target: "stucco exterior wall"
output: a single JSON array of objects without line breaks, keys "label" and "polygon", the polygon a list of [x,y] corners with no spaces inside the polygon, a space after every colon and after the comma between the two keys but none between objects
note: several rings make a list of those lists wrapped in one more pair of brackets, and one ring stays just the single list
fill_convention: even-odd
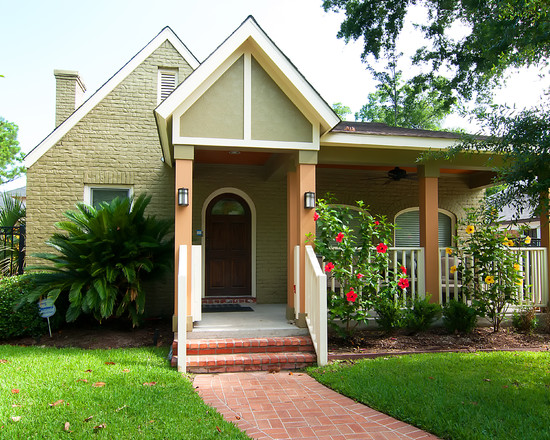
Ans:
[{"label": "stucco exterior wall", "polygon": [[[181,83],[193,70],[167,40],[156,50],[93,109],[57,144],[48,151],[27,170],[27,245],[28,255],[50,249],[43,243],[55,231],[54,223],[63,219],[63,212],[74,207],[76,203],[84,199],[85,185],[116,184],[131,185],[135,194],[146,192],[153,197],[147,212],[165,218],[174,218],[174,170],[161,161],[161,151],[153,111],[157,104],[158,67],[171,67],[180,69],[178,77]],[[147,292],[146,313],[151,316],[160,315],[171,315],[173,311],[173,273],[166,273],[165,279],[150,287]]]},{"label": "stucco exterior wall", "polygon": [[201,244],[201,237],[196,235],[196,231],[203,228],[202,210],[206,200],[213,192],[222,188],[236,188],[247,194],[252,200],[255,206],[256,214],[256,289],[258,303],[286,303],[287,269],[286,265],[287,251],[287,232],[286,179],[265,181],[264,170],[262,166],[245,166],[194,164],[193,199],[193,244]]},{"label": "stucco exterior wall", "polygon": [[[328,191],[335,196],[339,203],[355,206],[356,200],[361,200],[367,204],[371,213],[385,215],[389,221],[394,222],[396,214],[405,209],[419,206],[418,187],[418,181],[406,179],[388,182],[386,178],[372,179],[372,174],[360,170],[317,168],[317,191],[316,196],[324,198]],[[475,206],[483,196],[483,189],[470,189],[464,178],[444,175],[439,178],[438,190],[439,200],[439,208],[449,211],[458,219],[464,217],[464,208]]]}]

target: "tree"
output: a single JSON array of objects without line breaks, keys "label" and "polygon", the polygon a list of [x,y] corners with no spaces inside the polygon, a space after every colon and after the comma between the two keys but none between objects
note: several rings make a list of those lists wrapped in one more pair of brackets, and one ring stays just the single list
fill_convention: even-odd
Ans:
[{"label": "tree", "polygon": [[[435,88],[439,87],[433,80],[440,72],[448,75],[449,81],[438,88],[447,100],[457,96],[466,101],[476,95],[486,98],[501,81],[509,68],[537,65],[548,66],[550,53],[550,28],[549,23],[550,3],[546,0],[479,0],[475,2],[464,0],[404,0],[397,3],[391,0],[370,1],[352,0],[323,0],[325,10],[344,10],[346,17],[337,36],[346,40],[364,38],[363,60],[370,56],[388,58],[395,50],[396,39],[402,32],[406,15],[411,7],[418,4],[425,6],[428,16],[425,24],[419,26],[429,46],[420,47],[413,58],[414,62],[428,67],[429,73],[419,74],[414,80],[431,82]],[[492,113],[482,111],[481,118],[491,134],[488,138],[470,137],[462,144],[445,153],[448,157],[465,150],[496,153],[502,156],[503,164],[496,167],[498,181],[508,185],[508,189],[492,200],[498,207],[511,202],[519,208],[535,207],[538,213],[545,212],[549,201],[540,194],[548,194],[550,187],[550,133],[548,126],[550,119],[550,106],[547,95],[538,107],[515,114],[506,109],[497,109]],[[464,36],[456,37],[452,29],[460,24],[465,30]]]},{"label": "tree", "polygon": [[340,120],[344,121],[346,120],[346,116],[352,113],[350,107],[343,105],[341,102],[337,102],[332,105],[332,107],[335,113],[339,116]]},{"label": "tree", "polygon": [[16,124],[7,121],[0,117],[0,184],[10,181],[25,172],[25,168],[19,165],[22,161],[24,157],[20,149],[17,137],[18,128]]},{"label": "tree", "polygon": [[[407,14],[414,5],[423,5],[427,13],[426,24],[416,25],[422,32],[428,46],[419,47],[413,59],[417,63],[425,64],[430,72],[417,76],[429,82],[439,74],[446,72],[449,76],[449,82],[441,89],[449,98],[455,93],[466,99],[470,99],[473,92],[488,90],[495,86],[509,67],[520,67],[543,63],[547,65],[550,52],[550,31],[548,25],[550,5],[547,0],[479,0],[474,2],[466,0],[402,0],[398,2],[391,0],[323,0],[324,10],[344,11],[345,17],[337,37],[350,41],[364,38],[364,50],[362,56],[365,62],[370,55],[376,59],[389,57],[394,52],[397,38],[402,32]],[[465,36],[455,36],[456,25],[466,29]]]},{"label": "tree", "polygon": [[[429,87],[419,82],[410,81],[404,82],[402,78],[402,72],[396,68],[396,57],[393,57],[389,62],[386,70],[378,72],[371,68],[369,69],[378,81],[377,91],[368,95],[368,101],[355,116],[355,120],[387,123],[391,126],[436,130],[440,129],[444,118],[449,114],[451,109],[449,102],[442,100],[438,89],[434,87]],[[444,77],[437,77],[435,81],[442,83],[446,81]]]}]

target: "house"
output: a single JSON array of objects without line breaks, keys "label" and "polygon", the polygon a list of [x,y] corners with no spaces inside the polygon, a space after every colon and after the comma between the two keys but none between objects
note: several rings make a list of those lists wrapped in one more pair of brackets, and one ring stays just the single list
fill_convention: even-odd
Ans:
[{"label": "house", "polygon": [[180,346],[196,332],[201,320],[201,302],[242,302],[280,305],[286,309],[286,318],[303,328],[307,325],[316,345],[323,347],[323,333],[322,274],[311,258],[312,251],[306,244],[306,234],[316,232],[310,198],[332,192],[343,205],[362,199],[373,213],[386,215],[409,231],[397,237],[397,246],[407,246],[418,270],[414,286],[420,295],[429,291],[437,302],[442,294],[440,269],[441,247],[449,244],[453,227],[465,207],[475,204],[494,175],[477,157],[463,156],[450,162],[434,161],[418,164],[416,159],[426,150],[445,148],[457,141],[457,134],[389,127],[382,124],[343,122],[251,16],[247,19],[201,64],[169,28],[165,28],[85,102],[78,102],[86,86],[75,71],[56,71],[57,91],[56,116],[57,128],[27,155],[27,217],[29,254],[41,250],[63,212],[83,200],[91,204],[117,196],[145,192],[153,196],[149,211],[175,221],[175,273],[149,291],[146,308],[149,315],[173,315]]}]

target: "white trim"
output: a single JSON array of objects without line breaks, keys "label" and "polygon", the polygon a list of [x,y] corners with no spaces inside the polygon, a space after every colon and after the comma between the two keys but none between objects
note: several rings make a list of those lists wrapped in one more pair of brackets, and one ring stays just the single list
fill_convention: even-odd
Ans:
[{"label": "white trim", "polygon": [[232,147],[239,148],[253,148],[257,149],[261,148],[272,149],[297,150],[305,150],[318,151],[319,147],[314,144],[316,143],[307,142],[285,141],[248,140],[238,139],[198,138],[200,137],[176,137],[172,139],[174,145],[214,146]]},{"label": "white trim", "polygon": [[372,135],[353,133],[328,133],[321,136],[320,142],[321,146],[361,146],[366,148],[375,146],[378,147],[399,147],[402,149],[425,150],[428,148],[436,148],[440,149],[452,147],[461,141],[458,139],[434,138],[410,136],[380,135]]},{"label": "white trim", "polygon": [[[216,49],[172,94],[155,109],[155,115],[159,129],[163,153],[170,163],[169,133],[166,132],[168,119],[172,117],[173,143],[182,143],[181,138],[175,139],[179,134],[179,118],[192,103],[241,55],[252,53],[260,64],[270,75],[275,82],[313,125],[313,134],[318,130],[323,133],[327,132],[341,121],[330,107],[305,79],[295,67],[260,28],[253,18],[249,16],[239,28]],[[318,141],[314,138],[313,142],[314,148]]]},{"label": "white trim", "polygon": [[244,109],[243,113],[244,123],[244,141],[250,141],[252,137],[252,94],[251,75],[252,77],[251,68],[251,59],[252,57],[250,52],[244,54],[244,73],[243,77],[244,87]]},{"label": "white trim", "polygon": [[91,201],[91,193],[93,189],[124,189],[128,190],[128,194],[129,198],[133,198],[133,185],[121,184],[85,184],[84,187],[83,202],[91,206],[92,199]]},{"label": "white trim", "polygon": [[210,202],[217,196],[225,193],[238,195],[246,201],[250,209],[251,215],[251,296],[255,298],[257,294],[256,285],[256,214],[256,209],[253,201],[245,192],[237,188],[231,187],[224,187],[216,190],[209,195],[204,201],[201,212],[201,228],[203,232],[201,240],[201,245],[203,250],[202,255],[202,265],[203,269],[202,274],[202,294],[205,295],[205,236],[206,211]]},{"label": "white trim", "polygon": [[111,92],[137,67],[159,47],[166,41],[169,41],[188,63],[192,69],[196,69],[199,65],[198,61],[176,35],[169,27],[165,27],[161,32],[142,49],[113,76],[104,84],[71,115],[32,150],[26,155],[24,163],[27,168],[31,166],[44,154],[59,141],[85,116],[101,101]]}]

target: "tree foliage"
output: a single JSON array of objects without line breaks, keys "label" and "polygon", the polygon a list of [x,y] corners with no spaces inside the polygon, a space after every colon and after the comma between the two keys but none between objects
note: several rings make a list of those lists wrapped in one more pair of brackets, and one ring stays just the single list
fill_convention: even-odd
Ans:
[{"label": "tree foliage", "polygon": [[[438,87],[428,87],[426,83],[415,81],[403,81],[401,71],[397,70],[395,57],[389,62],[386,70],[378,72],[370,68],[374,78],[378,80],[377,91],[369,94],[367,103],[355,115],[355,119],[360,121],[381,122],[393,126],[411,128],[435,130],[440,129],[443,121],[450,112],[452,101],[442,99]],[[446,82],[445,78],[439,77],[433,80],[442,84]]]},{"label": "tree foliage", "polygon": [[352,113],[350,107],[344,105],[340,102],[339,102],[332,104],[332,108],[334,111],[342,121],[346,121],[346,116]]},{"label": "tree foliage", "polygon": [[515,112],[505,107],[497,107],[491,112],[483,116],[487,131],[492,134],[486,137],[472,136],[466,136],[462,143],[444,152],[427,154],[427,157],[450,159],[463,152],[474,152],[484,155],[488,152],[496,153],[501,161],[496,163],[493,158],[489,158],[488,165],[492,165],[498,173],[497,179],[504,189],[492,195],[492,203],[496,206],[512,205],[518,212],[525,210],[539,214],[544,213],[548,208],[548,198],[540,196],[549,192],[550,185],[550,108],[547,104],[536,108]]},{"label": "tree foliage", "polygon": [[133,200],[116,198],[110,203],[103,202],[98,209],[82,203],[77,204],[77,211],[66,211],[67,221],[57,222],[56,227],[62,231],[54,234],[46,243],[57,252],[35,255],[50,263],[34,267],[33,280],[38,287],[25,299],[31,303],[44,296],[56,301],[60,295],[67,295],[70,303],[66,316],[67,321],[73,321],[82,313],[92,314],[99,321],[114,315],[118,316],[127,311],[134,325],[138,324],[145,305],[143,282],[160,274],[171,266],[173,259],[173,240],[166,238],[173,224],[168,220],[159,220],[152,216],[145,216],[145,209],[151,199],[143,194]]},{"label": "tree foliage", "polygon": [[[376,59],[387,58],[394,52],[397,38],[403,31],[405,20],[410,8],[416,5],[423,5],[428,13],[426,23],[417,25],[425,38],[428,45],[418,48],[413,60],[427,65],[429,73],[419,75],[429,82],[444,70],[449,76],[449,82],[443,85],[442,90],[450,97],[454,91],[466,99],[472,98],[472,92],[486,90],[495,85],[508,67],[518,67],[546,63],[550,54],[550,32],[549,15],[550,5],[547,0],[398,0],[323,0],[324,10],[344,11],[345,16],[337,36],[348,41],[364,38],[364,50],[362,56],[365,62],[370,55]],[[455,37],[457,24],[466,29],[465,36]]]},{"label": "tree foliage", "polygon": [[17,139],[18,128],[16,124],[7,121],[0,117],[0,184],[4,183],[13,179],[25,172],[25,168],[20,165],[24,157],[20,149]]}]

